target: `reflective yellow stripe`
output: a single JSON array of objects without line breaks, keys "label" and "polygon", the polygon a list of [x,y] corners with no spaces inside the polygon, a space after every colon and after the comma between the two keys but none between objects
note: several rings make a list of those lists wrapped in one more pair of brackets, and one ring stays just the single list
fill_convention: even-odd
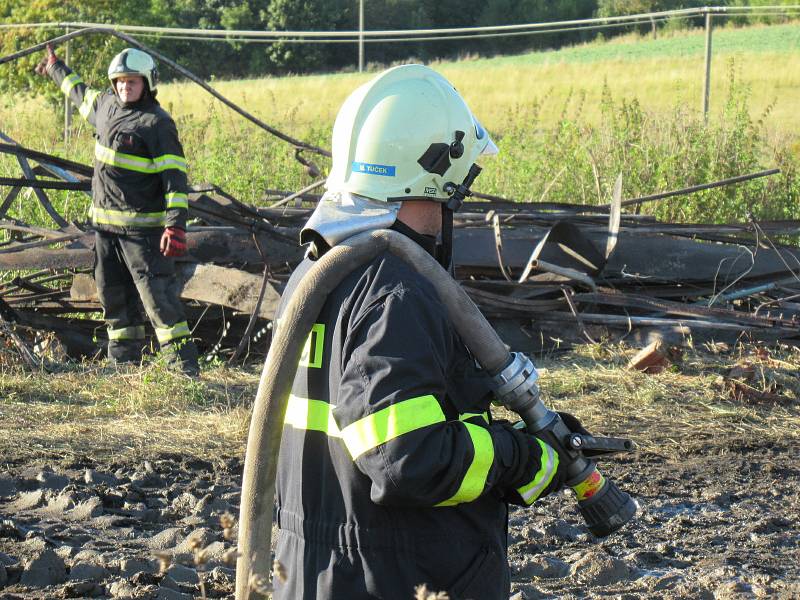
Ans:
[{"label": "reflective yellow stripe", "polygon": [[436,398],[432,395],[426,395],[399,402],[350,424],[341,431],[344,442],[354,460],[365,452],[402,435],[431,425],[445,421],[445,416]]},{"label": "reflective yellow stripe", "polygon": [[110,327],[108,329],[108,338],[111,340],[116,340],[143,339],[145,336],[145,327],[141,325],[115,329]]},{"label": "reflective yellow stripe", "polygon": [[161,211],[148,213],[139,213],[131,211],[122,211],[98,208],[93,206],[90,209],[90,216],[94,224],[100,224],[124,227],[165,227],[166,215],[165,211]]},{"label": "reflective yellow stripe", "polygon": [[[316,431],[335,438],[342,438],[354,460],[366,451],[405,434],[446,420],[437,399],[431,395],[414,398],[398,403],[353,423],[340,431],[333,417],[333,406],[324,401],[308,399],[290,395],[284,423],[299,430]],[[450,498],[436,506],[450,506],[475,500],[483,491],[490,468],[494,461],[494,448],[489,431],[481,426],[464,423],[471,438],[474,450],[473,459],[456,493]]]},{"label": "reflective yellow stripe", "polygon": [[321,368],[323,360],[325,325],[321,323],[315,323],[312,327],[304,346],[300,357],[299,366],[311,368]]},{"label": "reflective yellow stripe", "polygon": [[475,500],[483,492],[489,471],[494,461],[494,449],[490,433],[484,427],[465,422],[464,424],[472,440],[474,452],[472,461],[463,479],[459,488],[452,497],[435,506],[450,506]]},{"label": "reflective yellow stripe", "polygon": [[96,142],[95,147],[95,158],[102,163],[121,168],[138,172],[150,174],[162,172],[169,169],[176,169],[186,173],[187,170],[185,158],[176,155],[166,154],[152,159],[148,158],[115,151]]},{"label": "reflective yellow stripe", "polygon": [[81,77],[75,73],[72,73],[63,79],[60,87],[62,91],[65,95],[69,94],[73,87],[82,81]]},{"label": "reflective yellow stripe", "polygon": [[323,432],[332,437],[341,437],[341,434],[333,418],[331,405],[324,401],[307,399],[290,395],[284,423],[297,429]]},{"label": "reflective yellow stripe", "polygon": [[488,425],[489,421],[489,414],[486,412],[482,413],[464,413],[459,415],[459,421],[466,421],[473,418],[480,418],[484,420]]},{"label": "reflective yellow stripe", "polygon": [[559,461],[557,453],[548,445],[536,437],[541,449],[541,465],[534,478],[531,482],[517,490],[525,502],[529,505],[533,503],[550,483],[555,475],[558,467]]},{"label": "reflective yellow stripe", "polygon": [[88,119],[88,116],[91,111],[95,101],[101,92],[97,90],[87,90],[85,94],[82,102],[78,109],[80,114],[84,119]]},{"label": "reflective yellow stripe", "polygon": [[159,172],[169,169],[176,169],[186,173],[187,169],[187,163],[184,157],[172,154],[166,154],[154,158],[153,161],[156,166],[158,172]]},{"label": "reflective yellow stripe", "polygon": [[177,324],[169,328],[155,328],[155,330],[159,343],[162,344],[179,338],[188,336],[190,335],[190,331],[188,327],[188,323],[185,321]]},{"label": "reflective yellow stripe", "polygon": [[166,209],[168,210],[181,208],[188,209],[188,195],[184,193],[173,192],[165,194],[166,205]]}]

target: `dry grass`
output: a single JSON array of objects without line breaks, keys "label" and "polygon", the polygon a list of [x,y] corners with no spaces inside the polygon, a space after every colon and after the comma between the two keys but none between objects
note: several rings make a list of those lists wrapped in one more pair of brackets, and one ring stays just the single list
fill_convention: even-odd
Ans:
[{"label": "dry grass", "polygon": [[[701,30],[676,31],[653,42],[648,36],[631,35],[553,51],[494,58],[435,62],[431,65],[452,80],[473,110],[493,134],[503,136],[516,108],[542,99],[541,123],[553,125],[559,122],[566,99],[581,92],[586,93],[582,108],[586,122],[596,122],[601,116],[599,108],[604,84],[615,98],[637,98],[645,110],[655,112],[670,111],[677,103],[699,109],[701,104],[704,63]],[[741,74],[741,82],[752,89],[751,109],[756,117],[777,99],[768,121],[776,131],[797,132],[800,118],[793,101],[800,90],[800,50],[792,45],[794,38],[781,42],[793,25],[772,27],[754,26],[732,30],[716,29],[712,67],[711,116],[720,114],[728,86],[726,65],[733,57]],[[341,103],[354,88],[372,78],[374,72],[300,76],[266,77],[257,79],[212,82],[218,91],[268,123],[295,136],[303,137],[320,128],[327,136]],[[45,138],[35,148],[46,150],[58,141],[63,115],[49,110],[41,99],[28,99],[15,104],[12,98],[1,98],[9,105],[0,104],[0,120],[6,133],[20,135],[39,129],[43,120],[47,121]],[[213,112],[230,117],[231,124],[244,122],[191,82],[161,85],[160,99],[173,116],[202,119]]]},{"label": "dry grass", "polygon": [[[31,373],[18,366],[0,365],[0,455],[6,460],[84,455],[100,459],[137,458],[167,453],[213,457],[243,456],[251,404],[257,388],[260,364],[242,370],[220,367],[205,370],[199,382],[172,373],[155,364],[118,371],[86,363],[55,374]],[[727,436],[736,442],[754,437],[783,440],[800,438],[800,350],[784,347],[767,350],[755,347],[687,349],[668,371],[653,376],[624,368],[636,350],[619,345],[587,345],[568,353],[538,359],[544,402],[552,408],[574,413],[593,433],[631,437],[642,451],[678,458],[711,437]],[[497,416],[512,418],[504,410],[496,408]]]},{"label": "dry grass", "polygon": [[[556,61],[541,64],[493,63],[489,60],[434,64],[461,92],[474,112],[491,132],[501,135],[506,131],[514,110],[519,106],[544,99],[541,116],[542,124],[556,124],[560,118],[565,101],[571,95],[584,91],[583,116],[587,122],[596,123],[600,117],[601,97],[605,83],[615,98],[637,98],[646,110],[656,112],[668,111],[680,103],[695,109],[701,107],[703,66],[702,58],[665,57],[632,61],[615,59],[596,63],[560,63]],[[330,127],[342,102],[353,89],[371,78],[372,74],[355,73],[299,77],[267,78],[255,80],[220,82],[214,85],[221,93],[274,125],[296,133],[325,123]],[[751,106],[754,116],[760,115],[769,104],[778,99],[768,122],[776,129],[786,132],[798,124],[798,116],[791,99],[800,89],[800,54],[743,54],[736,55],[737,68],[741,69],[741,81],[752,88]],[[187,115],[197,118],[208,113],[214,103],[210,96],[198,92],[192,83],[178,83],[163,87],[163,100],[176,116]],[[726,73],[731,55],[719,54],[712,63],[711,115],[721,112],[728,83]],[[781,70],[769,68],[774,64],[782,64]]]},{"label": "dry grass", "polygon": [[632,438],[641,451],[676,457],[690,452],[712,436],[725,436],[744,440],[752,438],[783,440],[800,438],[800,383],[796,375],[800,368],[800,352],[797,348],[780,347],[768,350],[759,347],[741,346],[734,349],[706,347],[685,350],[667,371],[654,375],[626,369],[626,365],[637,350],[624,346],[586,345],[569,354],[537,361],[543,369],[541,384],[544,402],[552,409],[574,413],[591,432]]},{"label": "dry grass", "polygon": [[249,418],[249,405],[257,388],[258,375],[255,371],[221,368],[206,371],[200,382],[170,372],[157,364],[120,370],[88,364],[70,366],[65,372],[52,374],[32,373],[6,366],[0,370],[0,455],[9,461],[16,457],[83,455],[111,459],[146,456],[162,453],[175,453],[213,457],[242,456]]}]

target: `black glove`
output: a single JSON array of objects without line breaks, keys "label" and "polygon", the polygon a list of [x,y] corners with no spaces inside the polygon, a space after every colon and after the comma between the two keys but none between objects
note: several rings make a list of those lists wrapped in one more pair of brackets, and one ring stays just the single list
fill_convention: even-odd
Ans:
[{"label": "black glove", "polygon": [[573,433],[578,433],[584,435],[591,435],[582,425],[576,417],[569,413],[557,411],[557,413],[563,422],[569,430]]},{"label": "black glove", "polygon": [[514,445],[517,449],[519,460],[519,467],[515,469],[513,473],[509,472],[500,487],[502,491],[501,496],[505,502],[522,506],[529,506],[537,499],[557,491],[563,487],[565,475],[564,466],[558,459],[557,452],[541,440],[519,428],[503,423],[502,427],[510,433]]},{"label": "black glove", "polygon": [[[587,435],[591,436],[592,434],[586,430],[577,418],[572,414],[564,412],[557,412],[557,413],[564,424],[572,433],[577,433],[583,435]],[[607,452],[600,450],[587,450],[582,453],[588,458],[596,457],[605,455]],[[521,431],[527,431],[523,421],[519,421],[513,424],[514,429]]]},{"label": "black glove", "polygon": [[[570,413],[562,412],[557,412],[557,413],[566,427],[573,433],[577,433],[583,435],[592,435],[585,429],[577,418]],[[607,454],[607,452],[600,450],[584,450],[582,452],[585,457],[589,458],[601,456]]]}]

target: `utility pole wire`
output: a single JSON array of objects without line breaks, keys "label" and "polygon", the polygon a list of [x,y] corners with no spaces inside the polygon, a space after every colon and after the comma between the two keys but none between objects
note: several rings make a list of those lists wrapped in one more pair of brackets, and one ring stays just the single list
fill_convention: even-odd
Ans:
[{"label": "utility pole wire", "polygon": [[680,9],[628,15],[521,24],[472,27],[409,30],[317,31],[302,30],[294,31],[268,31],[170,28],[133,25],[115,25],[80,22],[59,22],[28,24],[0,24],[0,29],[25,27],[42,28],[107,28],[134,33],[155,33],[227,38],[227,37],[280,39],[287,38],[347,38],[351,42],[357,42],[362,35],[366,38],[402,38],[410,36],[441,36],[451,34],[463,34],[498,33],[572,26],[607,25],[616,23],[649,21],[651,19],[682,17],[686,18],[702,16],[706,14],[738,16],[750,14],[771,14],[781,16],[800,11],[800,4],[795,5],[775,6],[730,7],[720,6]]}]

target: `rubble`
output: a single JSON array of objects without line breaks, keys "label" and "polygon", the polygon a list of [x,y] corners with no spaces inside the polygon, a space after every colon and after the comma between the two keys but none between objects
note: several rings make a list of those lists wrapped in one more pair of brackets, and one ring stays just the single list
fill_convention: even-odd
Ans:
[{"label": "rubble", "polygon": [[[561,348],[588,341],[624,340],[634,345],[679,345],[688,339],[732,343],[740,339],[793,342],[800,339],[800,250],[777,240],[798,230],[796,220],[721,224],[664,224],[649,216],[621,212],[612,207],[502,201],[485,195],[483,200],[469,202],[455,218],[455,275],[512,349],[526,351]],[[0,152],[15,154],[25,177],[16,179],[0,205],[0,227],[7,237],[0,245],[0,270],[7,275],[0,287],[0,329],[30,366],[42,363],[33,348],[44,336],[54,335],[70,358],[101,355],[105,334],[92,275],[94,235],[86,223],[68,223],[53,207],[46,190],[70,183],[72,189],[89,192],[91,167],[25,148],[1,132]],[[230,358],[243,357],[268,335],[270,321],[288,276],[304,255],[297,236],[319,196],[303,190],[297,193],[268,189],[262,208],[247,205],[214,186],[195,186],[190,195],[189,255],[177,264],[190,321],[203,351]],[[53,229],[30,226],[11,214],[23,186],[30,186],[53,221]],[[259,344],[258,355],[266,352],[266,343]]]},{"label": "rubble", "polygon": [[[786,242],[800,229],[800,220],[729,223],[663,223],[636,210],[642,204],[777,174],[777,168],[626,200],[622,200],[623,177],[617,177],[609,205],[522,202],[479,193],[456,216],[454,236],[455,275],[512,350],[532,352],[566,348],[583,342],[622,341],[641,347],[659,340],[669,347],[695,341],[731,344],[741,340],[796,342],[800,336],[800,248]],[[69,33],[0,58],[0,65],[82,35],[99,34],[115,37],[150,54],[182,76],[188,78],[244,118],[293,147],[296,159],[313,182],[299,190],[266,190],[259,207],[241,201],[213,185],[194,186],[189,198],[188,256],[177,263],[188,315],[201,351],[230,361],[266,353],[271,319],[285,282],[304,254],[297,241],[299,230],[320,197],[312,192],[322,185],[321,170],[304,152],[327,158],[331,152],[280,132],[239,107],[183,67],[126,34],[101,26]],[[47,190],[69,190],[90,195],[92,167],[26,147],[0,132],[0,153],[15,156],[22,177],[0,177],[0,228],[6,235],[0,246],[0,334],[30,368],[45,368],[41,348],[74,358],[101,356],[106,336],[92,275],[94,237],[86,223],[69,222],[52,206]],[[31,225],[13,214],[13,207],[37,200],[52,221],[52,228]],[[26,200],[19,196],[23,189],[33,190]]]}]

